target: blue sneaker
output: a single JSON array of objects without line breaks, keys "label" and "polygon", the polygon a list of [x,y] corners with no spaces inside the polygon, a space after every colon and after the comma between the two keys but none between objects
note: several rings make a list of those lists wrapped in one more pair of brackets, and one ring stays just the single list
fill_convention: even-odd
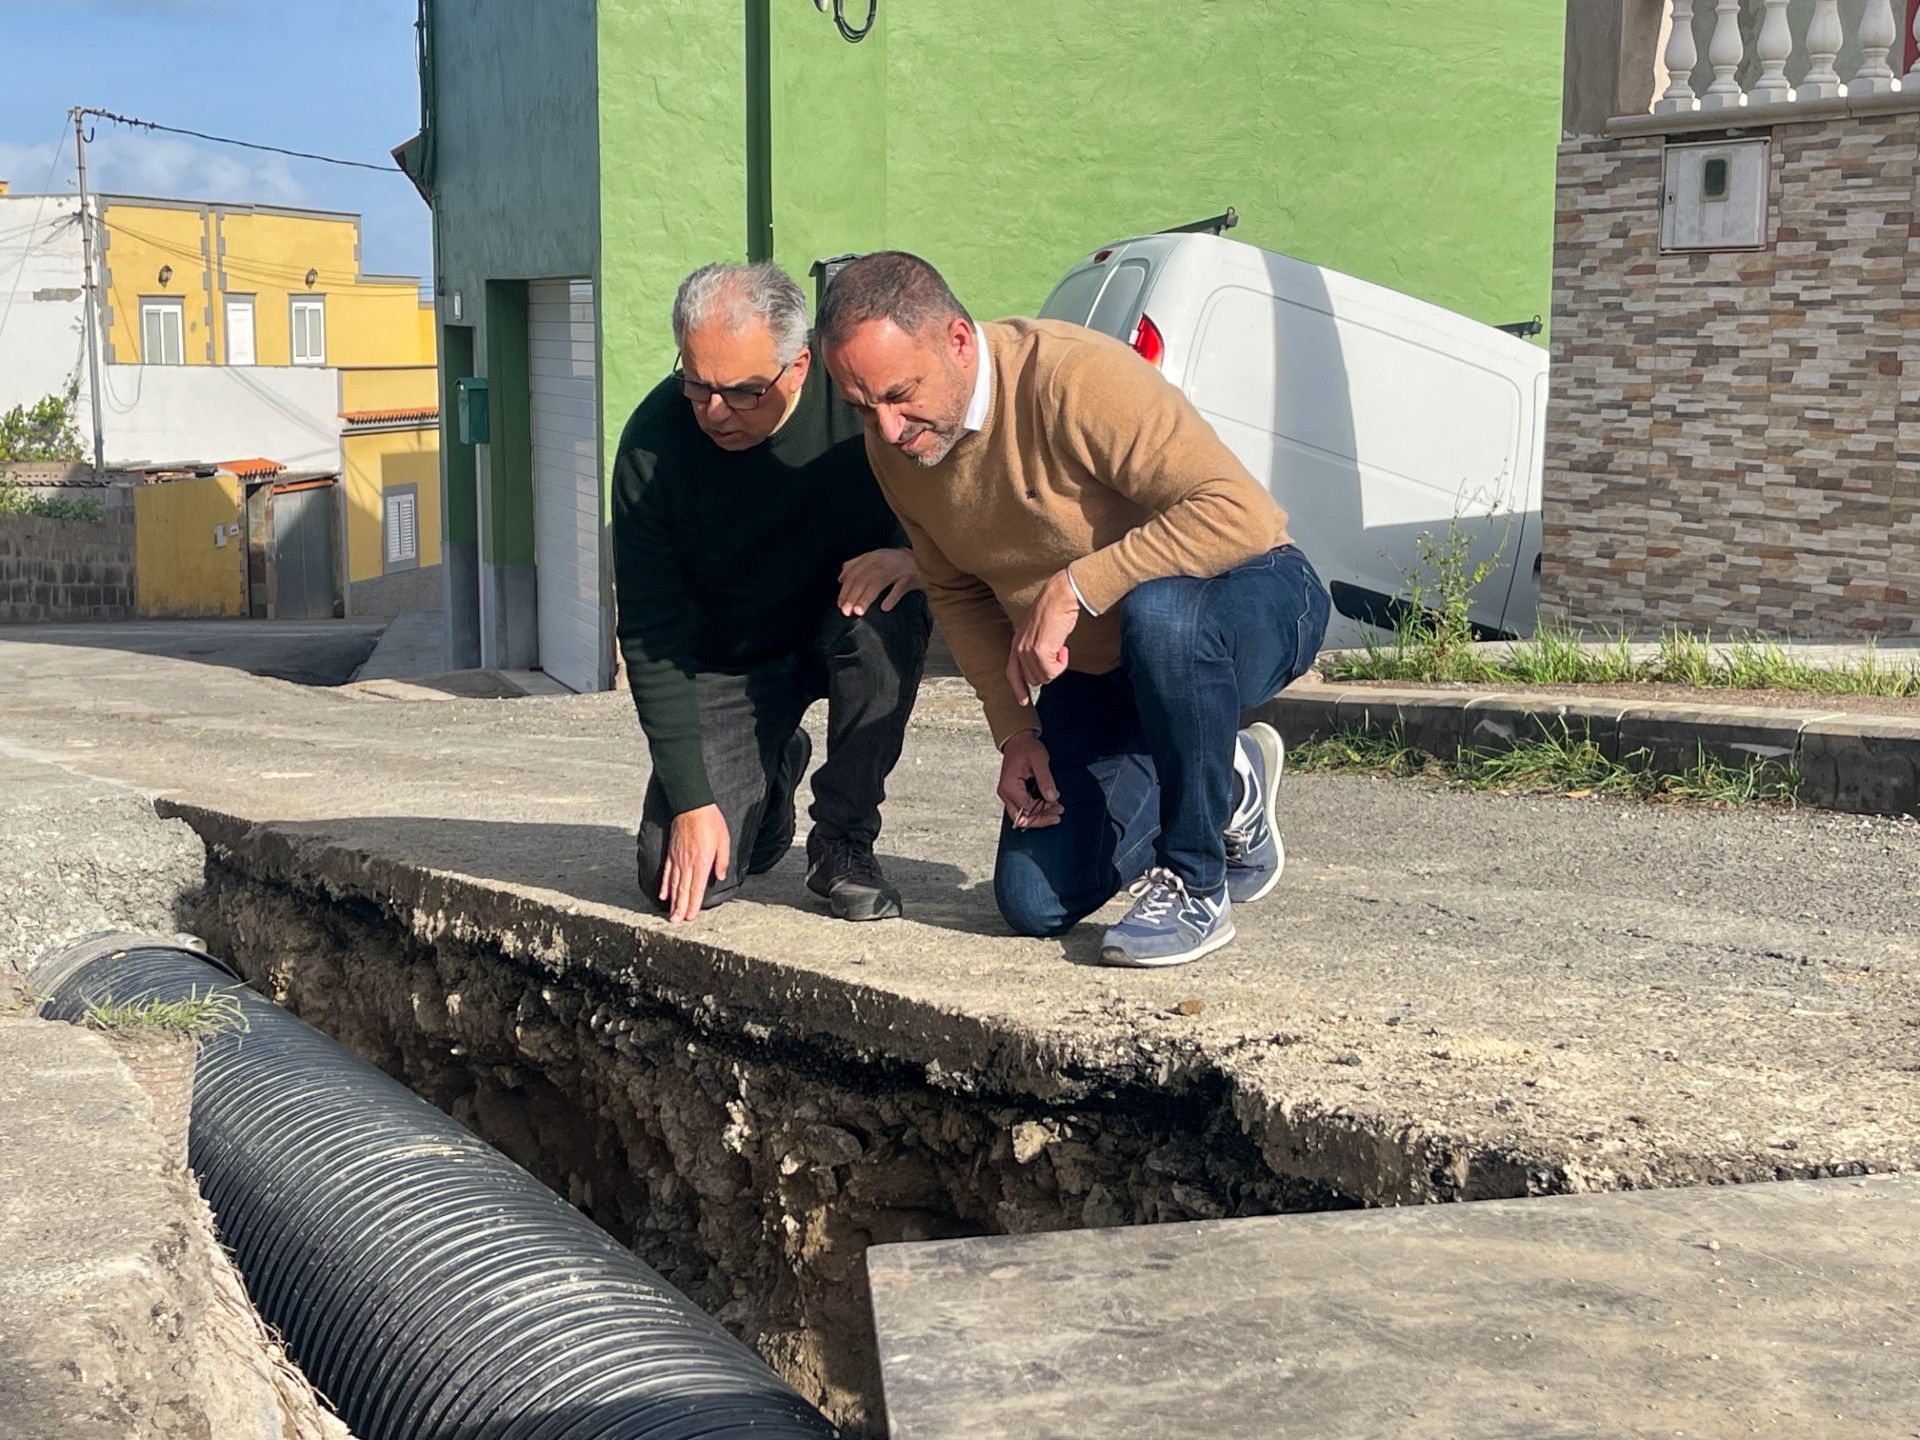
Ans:
[{"label": "blue sneaker", "polygon": [[1135,968],[1153,968],[1179,965],[1195,960],[1229,943],[1235,936],[1229,894],[1224,890],[1212,897],[1190,895],[1183,880],[1169,869],[1156,866],[1134,883],[1129,892],[1136,901],[1125,917],[1107,931],[1100,956],[1105,964]]},{"label": "blue sneaker", "polygon": [[1280,880],[1286,857],[1277,822],[1277,790],[1284,763],[1284,743],[1277,731],[1267,724],[1257,722],[1238,733],[1234,763],[1240,798],[1223,836],[1226,851],[1228,892],[1234,904],[1247,904],[1265,897]]}]

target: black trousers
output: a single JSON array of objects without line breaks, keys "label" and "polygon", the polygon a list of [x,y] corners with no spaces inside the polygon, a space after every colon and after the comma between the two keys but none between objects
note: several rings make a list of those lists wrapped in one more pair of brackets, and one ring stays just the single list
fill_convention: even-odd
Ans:
[{"label": "black trousers", "polygon": [[[788,743],[814,701],[827,700],[827,759],[814,771],[811,820],[824,835],[873,842],[880,832],[885,783],[898,760],[923,670],[931,622],[924,594],[911,591],[889,612],[874,608],[864,617],[847,617],[831,604],[810,646],[743,671],[701,671],[695,675],[702,730],[702,749],[711,788],[730,832],[730,860],[727,878],[709,885],[703,908],[712,908],[730,898],[746,876],[763,824],[778,823],[789,785],[797,787],[800,777],[783,775]],[[648,784],[637,834],[637,868],[644,899],[656,906],[673,817],[657,777]]]}]

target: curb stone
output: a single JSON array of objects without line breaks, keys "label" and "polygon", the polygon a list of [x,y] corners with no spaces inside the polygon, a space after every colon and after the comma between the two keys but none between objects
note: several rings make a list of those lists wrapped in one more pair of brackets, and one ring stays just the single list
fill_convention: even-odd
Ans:
[{"label": "curb stone", "polygon": [[1886,815],[1920,815],[1920,718],[1867,716],[1823,709],[1800,710],[1466,690],[1321,685],[1296,687],[1248,713],[1275,726],[1290,746],[1346,729],[1400,730],[1410,745],[1448,760],[1460,746],[1495,752],[1566,729],[1590,740],[1614,761],[1646,750],[1648,769],[1675,774],[1695,765],[1702,755],[1737,768],[1758,760],[1798,767],[1801,777],[1798,804],[1844,812]]}]

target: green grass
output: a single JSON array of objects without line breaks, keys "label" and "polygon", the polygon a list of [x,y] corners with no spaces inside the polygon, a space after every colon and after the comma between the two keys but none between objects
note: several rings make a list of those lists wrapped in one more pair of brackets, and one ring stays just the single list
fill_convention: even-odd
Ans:
[{"label": "green grass", "polygon": [[94,501],[47,497],[35,494],[26,487],[8,481],[0,483],[0,512],[61,521],[99,522],[105,518],[101,505]]},{"label": "green grass", "polygon": [[193,989],[184,1000],[164,1001],[155,998],[129,1003],[115,1003],[110,995],[86,1002],[85,1023],[96,1029],[120,1032],[155,1031],[207,1036],[230,1031],[247,1032],[251,1027],[234,991],[209,988],[204,995]]},{"label": "green grass", "polygon": [[1761,804],[1793,806],[1802,780],[1796,766],[1758,760],[1731,767],[1701,751],[1695,764],[1678,773],[1663,773],[1648,768],[1649,751],[1638,751],[1622,760],[1612,759],[1583,734],[1575,736],[1562,721],[1557,732],[1519,742],[1510,749],[1488,752],[1461,747],[1450,760],[1432,756],[1408,744],[1399,730],[1345,730],[1290,748],[1289,765],[1298,771],[1348,773],[1397,778],[1421,776],[1463,788],[1499,794],[1556,794],[1576,798],[1605,797],[1721,807]]},{"label": "green grass", "polygon": [[1733,636],[1716,654],[1711,636],[1673,629],[1661,636],[1655,656],[1637,661],[1624,635],[1586,646],[1568,632],[1547,629],[1526,640],[1513,642],[1504,654],[1464,648],[1456,643],[1433,643],[1430,632],[1408,625],[1386,641],[1370,640],[1365,650],[1331,657],[1322,668],[1328,680],[1525,685],[1668,684],[1736,690],[1789,690],[1824,695],[1865,695],[1920,699],[1920,662],[1891,662],[1881,657],[1870,642],[1864,660],[1818,665],[1781,642],[1764,636]]}]

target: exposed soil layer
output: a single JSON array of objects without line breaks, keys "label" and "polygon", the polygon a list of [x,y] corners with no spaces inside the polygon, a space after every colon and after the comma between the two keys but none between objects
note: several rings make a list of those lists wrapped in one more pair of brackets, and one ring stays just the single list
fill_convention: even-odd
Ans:
[{"label": "exposed soil layer", "polygon": [[1147,1075],[1059,1107],[938,1090],[904,1067],[853,1057],[819,1037],[728,1026],[722,1011],[690,1017],[578,971],[563,979],[532,960],[443,932],[430,940],[368,902],[302,892],[214,861],[191,925],[262,990],[408,1084],[546,1181],[756,1348],[795,1385],[856,1434],[884,1433],[863,1258],[872,1243],[1320,1209],[1346,1203],[1333,1189],[1275,1175],[1243,1132],[1222,1089],[1158,1088]]}]

